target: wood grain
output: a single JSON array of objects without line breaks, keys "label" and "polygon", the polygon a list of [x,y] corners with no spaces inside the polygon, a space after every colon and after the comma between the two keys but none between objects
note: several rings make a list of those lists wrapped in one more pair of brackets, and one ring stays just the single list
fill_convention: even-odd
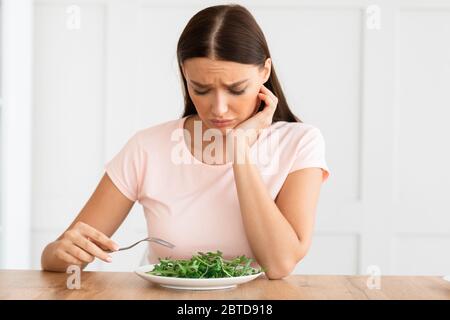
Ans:
[{"label": "wood grain", "polygon": [[263,276],[233,289],[214,291],[187,291],[166,289],[142,279],[133,273],[121,272],[81,272],[81,289],[70,290],[65,286],[69,274],[48,272],[33,270],[0,270],[0,299],[165,299],[169,300],[174,299],[236,299],[240,300],[261,299],[289,300],[294,299],[399,299],[443,299],[450,300],[450,283],[437,276],[382,276],[381,281],[381,289],[370,289],[366,286],[367,276],[317,275],[293,275],[281,280],[269,280]]}]

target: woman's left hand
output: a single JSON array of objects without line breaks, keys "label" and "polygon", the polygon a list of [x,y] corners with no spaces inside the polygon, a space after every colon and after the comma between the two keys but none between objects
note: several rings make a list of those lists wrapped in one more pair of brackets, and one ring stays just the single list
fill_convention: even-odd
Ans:
[{"label": "woman's left hand", "polygon": [[238,143],[235,147],[250,147],[257,139],[262,130],[268,127],[272,124],[273,116],[276,109],[278,103],[278,99],[269,89],[262,85],[258,94],[258,98],[265,103],[264,109],[258,112],[257,110],[253,116],[241,123],[232,130],[239,139],[244,133],[247,139],[242,139],[239,141],[245,141],[244,145]]}]

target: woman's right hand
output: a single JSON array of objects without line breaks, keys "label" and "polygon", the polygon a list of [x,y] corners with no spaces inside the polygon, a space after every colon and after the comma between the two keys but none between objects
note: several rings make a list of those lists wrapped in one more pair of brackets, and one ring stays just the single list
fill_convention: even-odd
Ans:
[{"label": "woman's right hand", "polygon": [[105,250],[117,251],[120,247],[118,245],[104,234],[87,224],[79,221],[72,228],[68,230],[54,243],[55,247],[54,253],[57,258],[67,263],[79,265],[87,264],[93,262],[96,257],[106,262],[112,262],[112,258]]}]

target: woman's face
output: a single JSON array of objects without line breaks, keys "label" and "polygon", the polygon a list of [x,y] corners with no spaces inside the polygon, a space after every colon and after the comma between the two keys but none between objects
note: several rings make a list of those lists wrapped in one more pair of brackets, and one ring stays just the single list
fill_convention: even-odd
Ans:
[{"label": "woman's face", "polygon": [[[268,79],[270,75],[271,61],[270,57],[266,61],[265,66],[262,70],[256,66],[227,61],[219,61],[206,58],[191,58],[184,61],[182,67],[183,73],[187,82],[188,92],[200,118],[206,127],[219,129],[224,133],[227,129],[231,129],[255,114],[260,104],[260,99],[257,97],[261,87]],[[213,120],[230,120],[228,123],[219,124]]]}]

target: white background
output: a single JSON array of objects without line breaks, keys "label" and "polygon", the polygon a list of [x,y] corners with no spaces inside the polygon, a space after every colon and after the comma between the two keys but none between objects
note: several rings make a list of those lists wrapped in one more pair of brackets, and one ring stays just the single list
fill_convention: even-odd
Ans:
[{"label": "white background", "polygon": [[[305,122],[317,126],[325,137],[327,162],[332,173],[322,189],[313,244],[308,256],[298,264],[295,273],[322,274],[366,274],[370,265],[376,265],[382,274],[430,274],[441,275],[450,273],[450,142],[450,1],[401,1],[313,0],[307,1],[238,1],[252,12],[266,35],[274,64],[291,108]],[[85,204],[104,172],[103,167],[120,149],[136,130],[180,117],[183,109],[181,86],[176,61],[176,42],[188,19],[204,7],[227,2],[195,1],[151,1],[113,0],[107,1],[15,0],[2,3],[2,98],[1,267],[6,268],[39,268],[42,248],[62,233]],[[137,202],[125,222],[112,238],[125,246],[147,235],[142,207]],[[146,245],[114,255],[111,266],[97,260],[88,269],[131,271],[139,264]],[[80,28],[73,29],[73,9],[72,4],[80,7]],[[366,10],[369,5],[377,5],[380,10],[379,21],[375,12]],[[23,20],[7,19],[7,13]]]}]

